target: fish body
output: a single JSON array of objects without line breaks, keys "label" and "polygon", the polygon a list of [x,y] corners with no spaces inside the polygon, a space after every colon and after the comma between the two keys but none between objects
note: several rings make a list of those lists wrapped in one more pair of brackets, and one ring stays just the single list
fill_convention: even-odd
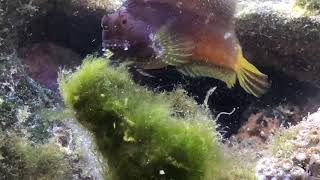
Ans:
[{"label": "fish body", "polygon": [[[265,93],[269,86],[267,77],[251,64],[243,57],[241,47],[235,33],[233,19],[235,4],[234,0],[128,0],[122,7],[112,14],[104,16],[102,20],[103,33],[102,37],[103,41],[103,46],[110,49],[117,54],[124,55],[134,60],[134,64],[139,67],[145,69],[155,69],[165,67],[170,65],[175,67],[184,74],[191,76],[203,76],[212,77],[224,81],[230,88],[234,86],[237,80],[245,91],[258,97]],[[125,52],[123,50],[126,43],[130,46]],[[116,47],[111,45],[119,43]]]}]

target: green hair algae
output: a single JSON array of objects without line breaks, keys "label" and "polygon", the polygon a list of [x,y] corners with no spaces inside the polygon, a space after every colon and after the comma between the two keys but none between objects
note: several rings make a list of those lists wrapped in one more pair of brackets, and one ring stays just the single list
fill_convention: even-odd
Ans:
[{"label": "green hair algae", "polygon": [[72,74],[60,76],[60,89],[66,105],[73,109],[79,122],[93,133],[99,150],[107,161],[109,171],[107,176],[113,179],[125,180],[164,179],[183,179],[187,180],[200,179],[217,179],[226,169],[226,165],[219,150],[220,146],[215,129],[215,124],[208,113],[197,106],[195,102],[179,91],[172,93],[157,93],[135,84],[132,80],[124,67],[115,68],[109,67],[107,59],[88,57],[80,68]]},{"label": "green hair algae", "polygon": [[311,15],[320,14],[320,1],[318,0],[296,0],[295,3],[296,8],[300,9],[304,11],[304,14],[309,15]]}]

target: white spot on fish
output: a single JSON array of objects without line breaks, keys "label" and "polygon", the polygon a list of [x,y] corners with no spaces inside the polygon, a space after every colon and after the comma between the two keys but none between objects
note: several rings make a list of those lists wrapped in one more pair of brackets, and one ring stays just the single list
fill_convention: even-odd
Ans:
[{"label": "white spot on fish", "polygon": [[214,15],[213,13],[210,13],[207,17],[205,21],[205,24],[209,24],[212,19],[213,19]]},{"label": "white spot on fish", "polygon": [[228,32],[226,34],[225,32],[224,38],[225,40],[229,39],[232,35],[232,33]]},{"label": "white spot on fish", "polygon": [[176,6],[179,8],[181,8],[183,4],[184,3],[180,1],[176,3]]}]

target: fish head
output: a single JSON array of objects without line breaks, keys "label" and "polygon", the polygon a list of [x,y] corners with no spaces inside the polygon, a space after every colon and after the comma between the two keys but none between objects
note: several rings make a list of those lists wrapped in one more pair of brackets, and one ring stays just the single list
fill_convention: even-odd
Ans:
[{"label": "fish head", "polygon": [[124,8],[120,8],[120,9],[113,13],[108,15],[104,15],[101,22],[102,29],[102,46],[104,49],[108,49],[114,52],[120,52],[136,50],[138,47],[143,48],[148,45],[150,29],[147,24],[140,20],[135,18]]}]

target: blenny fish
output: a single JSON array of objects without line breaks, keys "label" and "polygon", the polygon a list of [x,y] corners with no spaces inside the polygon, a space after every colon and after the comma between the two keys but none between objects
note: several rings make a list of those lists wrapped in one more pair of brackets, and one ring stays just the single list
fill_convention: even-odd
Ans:
[{"label": "blenny fish", "polygon": [[110,49],[119,59],[132,61],[135,66],[144,69],[156,69],[168,66],[175,66],[177,70],[186,75],[194,77],[202,76],[216,78],[226,83],[227,87],[232,88],[238,80],[241,86],[246,92],[258,97],[264,94],[270,86],[267,75],[262,73],[243,56],[242,50],[238,39],[235,32],[234,21],[234,16],[236,4],[235,0],[127,0],[118,10],[111,14],[105,15],[102,19],[101,25],[103,29],[102,36],[102,46],[107,49]]}]

